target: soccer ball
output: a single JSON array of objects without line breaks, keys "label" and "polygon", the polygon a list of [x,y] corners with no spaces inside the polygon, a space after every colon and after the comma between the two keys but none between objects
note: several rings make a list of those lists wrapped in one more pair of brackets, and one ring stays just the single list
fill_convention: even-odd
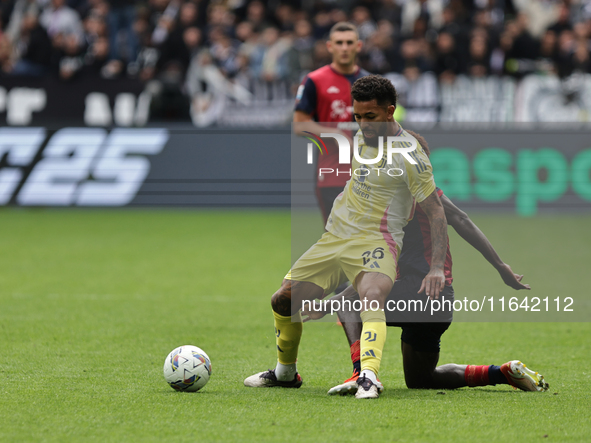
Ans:
[{"label": "soccer ball", "polygon": [[195,346],[185,345],[175,349],[166,357],[163,370],[165,379],[172,388],[178,391],[195,392],[204,387],[208,381],[212,371],[209,357],[203,350]]}]

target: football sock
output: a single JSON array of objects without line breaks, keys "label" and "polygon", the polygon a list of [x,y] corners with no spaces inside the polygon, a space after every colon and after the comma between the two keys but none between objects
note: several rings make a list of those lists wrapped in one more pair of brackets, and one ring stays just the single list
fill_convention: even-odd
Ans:
[{"label": "football sock", "polygon": [[[273,311],[277,349],[278,362],[283,365],[295,365],[297,359],[298,349],[302,332],[302,326],[301,315],[299,312],[293,316],[282,316]],[[292,376],[289,380],[293,380]]]},{"label": "football sock", "polygon": [[379,369],[382,355],[382,351],[385,343],[387,333],[385,319],[385,312],[381,310],[376,311],[365,311],[361,313],[361,317],[363,324],[360,346],[361,371],[370,370],[377,376]]},{"label": "football sock", "polygon": [[359,373],[361,372],[360,351],[360,340],[358,340],[355,342],[350,346],[351,358],[353,365],[353,371],[355,374],[355,372]]},{"label": "football sock", "polygon": [[480,366],[472,365],[467,365],[464,376],[467,385],[471,387],[482,386],[486,386],[500,384],[509,384],[506,378],[500,369],[500,366],[490,365],[484,365]]},{"label": "football sock", "polygon": [[487,365],[480,366],[474,365],[467,365],[464,375],[467,386],[472,387],[481,386],[485,386],[489,385],[489,379],[488,372],[489,366]]},{"label": "football sock", "polygon": [[375,373],[373,371],[369,370],[363,370],[360,375],[360,378],[363,378],[364,376],[369,379],[375,384],[377,384],[377,377]]},{"label": "football sock", "polygon": [[286,365],[282,364],[278,362],[275,369],[275,373],[277,380],[284,381],[290,381],[294,380],[297,369],[295,363]]},{"label": "football sock", "polygon": [[489,381],[491,385],[502,384],[509,384],[509,383],[506,377],[502,372],[500,368],[500,366],[490,365],[489,368],[488,377],[489,375]]}]

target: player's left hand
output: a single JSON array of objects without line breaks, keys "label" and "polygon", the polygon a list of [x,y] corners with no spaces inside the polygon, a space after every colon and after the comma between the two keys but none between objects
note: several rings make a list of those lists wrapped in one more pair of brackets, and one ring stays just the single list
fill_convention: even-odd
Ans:
[{"label": "player's left hand", "polygon": [[428,297],[432,300],[439,298],[439,293],[444,289],[445,285],[445,278],[444,273],[442,269],[431,269],[427,275],[423,280],[420,288],[418,292],[419,294],[425,292]]},{"label": "player's left hand", "polygon": [[[303,309],[302,309],[301,313],[303,321],[303,322],[307,322],[313,320],[317,320],[323,318],[327,313],[326,311],[321,308],[326,305],[321,304],[316,304],[316,300],[312,302],[315,303],[315,307],[310,311]],[[315,310],[318,308],[320,310]]]},{"label": "player's left hand", "polygon": [[523,280],[523,275],[516,274],[512,271],[511,267],[507,264],[504,263],[497,269],[505,284],[509,286],[514,289],[518,290],[525,289],[530,290],[531,288],[529,284],[525,284],[521,283],[522,278]]}]

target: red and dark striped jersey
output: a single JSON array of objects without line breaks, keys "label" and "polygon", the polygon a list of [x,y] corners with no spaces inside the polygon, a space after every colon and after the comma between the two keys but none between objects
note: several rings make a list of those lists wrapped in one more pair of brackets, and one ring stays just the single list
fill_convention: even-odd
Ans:
[{"label": "red and dark striped jersey", "polygon": [[[432,249],[431,238],[430,225],[428,217],[417,203],[415,210],[413,219],[404,227],[403,247],[399,258],[397,272],[397,279],[408,274],[418,274],[426,276],[430,269]],[[445,282],[446,286],[450,286],[453,280],[452,275],[452,260],[448,239],[446,257],[444,267]],[[443,190],[436,188],[439,197],[443,196]]]},{"label": "red and dark striped jersey", "polygon": [[[327,65],[308,74],[303,80],[297,91],[295,110],[304,112],[312,116],[313,121],[329,123],[348,122],[353,121],[351,86],[357,79],[370,74],[366,71],[358,68],[356,72],[350,75],[343,75],[334,70],[331,66]],[[338,148],[336,142],[332,139],[325,139],[328,154],[318,155],[317,168],[329,168],[343,172],[338,174],[327,174],[320,176],[317,183],[317,187],[338,187],[342,188],[350,177],[344,171],[349,171],[351,165],[342,165],[339,169],[338,156]]]}]

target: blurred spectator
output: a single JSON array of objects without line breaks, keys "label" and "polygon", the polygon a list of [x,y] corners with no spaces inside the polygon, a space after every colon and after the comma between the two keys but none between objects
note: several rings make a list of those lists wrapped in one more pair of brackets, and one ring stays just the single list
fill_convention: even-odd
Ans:
[{"label": "blurred spectator", "polygon": [[69,80],[75,77],[77,73],[81,70],[84,65],[83,50],[80,39],[76,34],[69,34],[63,38],[62,55],[60,58],[59,67],[59,77],[63,80]]},{"label": "blurred spectator", "polygon": [[412,33],[410,37],[414,39],[420,39],[425,38],[427,37],[427,33],[429,30],[427,21],[425,17],[418,17],[414,24]]},{"label": "blurred spectator", "polygon": [[365,48],[361,57],[361,66],[368,71],[377,74],[384,74],[391,71],[400,66],[400,56],[396,48],[392,37],[388,29],[383,28],[371,35],[365,43]]},{"label": "blurred spectator", "polygon": [[226,5],[222,3],[218,3],[216,4],[210,4],[208,8],[206,25],[203,27],[205,36],[209,36],[212,29],[217,28],[221,28],[225,34],[230,35],[234,34],[235,16],[228,9]]},{"label": "blurred spectator", "polygon": [[[108,0],[109,4],[108,20],[110,35],[110,58],[114,60],[124,60],[128,62],[132,62],[136,60],[139,51],[137,35],[134,31],[133,27],[136,17],[135,0]],[[120,43],[123,38],[124,44]]]},{"label": "blurred spectator", "polygon": [[[588,41],[591,37],[591,20],[585,22],[578,22],[573,26],[573,30],[575,34],[575,38],[579,41]],[[590,8],[591,10],[591,2],[589,2]]]},{"label": "blurred spectator", "polygon": [[538,43],[530,33],[528,29],[528,22],[529,20],[526,14],[520,13],[515,21],[508,22],[506,28],[513,38],[512,53],[512,57],[519,59],[535,59],[538,55]]},{"label": "blurred spectator", "polygon": [[[240,45],[238,50],[240,55],[245,57],[248,61],[256,48],[258,44],[259,35],[254,32],[253,24],[247,21],[243,21],[237,25],[236,30],[236,36]],[[241,61],[241,68],[243,64]]]},{"label": "blurred spectator", "polygon": [[558,72],[559,77],[563,78],[571,75],[574,69],[574,60],[573,56],[575,52],[576,44],[574,33],[570,30],[564,30],[559,34],[558,41],[558,46],[556,58],[557,74]]},{"label": "blurred spectator", "polygon": [[0,0],[0,37],[3,33],[3,30],[5,30],[7,26],[14,7],[14,1],[8,0]]},{"label": "blurred spectator", "polygon": [[101,36],[96,38],[85,55],[84,62],[84,66],[82,69],[82,73],[95,77],[103,76],[103,69],[106,65],[109,59],[109,41],[105,36]]},{"label": "blurred spectator", "polygon": [[266,10],[265,6],[262,1],[254,0],[248,5],[247,9],[247,13],[246,20],[252,24],[254,30],[258,33],[262,32],[266,28],[272,24],[267,20],[266,14]]},{"label": "blurred spectator", "polygon": [[560,5],[558,19],[556,23],[548,28],[549,30],[553,31],[557,34],[561,34],[564,31],[569,31],[573,29],[570,22],[570,13],[569,6],[564,3]]},{"label": "blurred spectator", "polygon": [[328,51],[325,41],[316,41],[314,47],[313,58],[314,64],[313,68],[316,69],[331,63],[332,59],[331,55]]},{"label": "blurred spectator", "polygon": [[[448,6],[443,10],[442,17],[442,24],[438,31],[442,32],[446,32],[450,34],[455,38],[459,37],[463,33],[463,29],[458,20],[454,9]],[[422,15],[419,19],[423,19],[426,23],[427,19]]]},{"label": "blurred spectator", "polygon": [[83,23],[84,27],[84,39],[86,44],[91,45],[99,38],[104,37],[108,37],[108,30],[106,22],[104,16],[95,11],[91,11],[85,19]]},{"label": "blurred spectator", "polygon": [[300,67],[304,72],[312,71],[314,67],[314,59],[313,55],[314,49],[314,39],[312,36],[312,27],[309,21],[301,19],[296,22],[294,28],[295,34],[295,38],[293,43],[293,47],[297,54]]},{"label": "blurred spectator", "polygon": [[402,0],[401,25],[402,35],[407,36],[411,34],[416,20],[420,17],[424,18],[429,26],[435,29],[439,29],[443,23],[443,16],[444,0]]},{"label": "blurred spectator", "polygon": [[254,51],[251,58],[251,68],[254,76],[263,80],[269,82],[285,78],[288,73],[288,68],[286,56],[290,43],[287,39],[280,37],[278,28],[270,27],[263,31],[260,44]]},{"label": "blurred spectator", "polygon": [[[401,19],[401,9],[400,2],[396,1],[386,1],[378,3],[379,8],[376,14],[378,21],[383,20],[388,22],[393,25],[396,29],[397,34],[399,34]],[[336,21],[336,22],[343,21],[347,21],[342,19]]]},{"label": "blurred spectator", "polygon": [[469,47],[469,51],[468,74],[473,77],[484,77],[488,75],[490,70],[488,49],[487,46],[487,41],[482,34],[471,39]]},{"label": "blurred spectator", "polygon": [[557,56],[557,40],[556,33],[551,30],[547,30],[543,36],[541,40],[538,54],[539,58],[552,66]]},{"label": "blurred spectator", "polygon": [[59,34],[66,36],[73,34],[78,38],[81,39],[83,35],[83,25],[77,12],[71,8],[67,6],[65,0],[51,0],[51,2],[46,6],[41,14],[39,21],[45,28],[49,37],[53,39]]},{"label": "blurred spectator", "polygon": [[314,16],[313,23],[313,35],[316,40],[324,39],[325,40],[327,39],[329,31],[334,23],[329,12],[324,11],[320,11]]},{"label": "blurred spectator", "polygon": [[160,47],[160,57],[158,63],[158,67],[163,67],[171,61],[176,61],[182,65],[185,72],[188,69],[191,58],[197,51],[202,41],[202,34],[197,25],[198,10],[195,3],[185,3],[180,7],[178,19],[172,26],[165,40]]},{"label": "blurred spectator", "polygon": [[16,50],[20,57],[12,69],[12,74],[16,75],[39,76],[46,74],[49,68],[51,60],[51,42],[45,30],[39,23],[36,15],[32,13],[28,13],[22,20],[20,38],[15,42]]},{"label": "blurred spectator", "polygon": [[359,6],[354,9],[352,13],[352,17],[351,21],[357,26],[358,31],[360,40],[365,41],[376,32],[377,28],[376,24],[371,17],[369,10],[363,6]]},{"label": "blurred spectator", "polygon": [[435,63],[435,71],[441,81],[449,83],[454,81],[456,75],[464,71],[464,62],[463,57],[456,49],[454,37],[448,33],[444,32],[439,34],[436,44],[437,57]]},{"label": "blurred spectator", "polygon": [[580,41],[575,44],[576,45],[572,60],[573,66],[573,71],[584,73],[591,73],[591,64],[588,43]]},{"label": "blurred spectator", "polygon": [[9,73],[12,69],[12,47],[9,38],[5,33],[0,36],[0,76],[5,73]]},{"label": "blurred spectator", "polygon": [[[401,44],[401,58],[402,66],[394,71],[400,72],[413,78],[422,73],[428,71],[431,67],[429,61],[421,52],[420,46],[418,41],[413,39],[409,39]],[[409,70],[409,72],[405,71]]]},{"label": "blurred spectator", "polygon": [[219,67],[223,74],[229,77],[233,77],[238,71],[237,57],[238,53],[238,44],[225,34],[222,27],[212,29],[210,33],[210,52],[217,66]]},{"label": "blurred spectator", "polygon": [[348,14],[342,9],[332,9],[330,12],[330,21],[334,24],[340,22],[344,22],[348,21]]},{"label": "blurred spectator", "polygon": [[275,11],[275,19],[279,28],[281,32],[290,32],[294,30],[294,23],[295,25],[294,16],[294,12],[292,6],[287,4],[280,4]]}]

